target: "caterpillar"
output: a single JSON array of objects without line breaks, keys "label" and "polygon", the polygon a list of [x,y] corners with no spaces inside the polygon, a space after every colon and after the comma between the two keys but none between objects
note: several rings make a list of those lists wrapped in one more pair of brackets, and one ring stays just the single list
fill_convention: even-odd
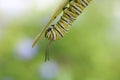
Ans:
[{"label": "caterpillar", "polygon": [[[58,21],[57,20],[56,24],[52,25],[46,29],[45,30],[45,38],[49,40],[50,40],[50,42],[47,47],[46,50],[45,59],[46,60],[44,61],[49,60],[48,49],[52,42],[56,40],[58,40],[63,37],[64,37],[64,36],[68,31],[72,25],[72,24],[76,19],[83,11],[88,5],[92,0],[69,0],[68,7],[64,6],[66,7],[63,7],[63,11],[62,15]],[[38,36],[33,43],[33,46],[35,44],[38,39]]]},{"label": "caterpillar", "polygon": [[74,21],[75,19],[76,21],[76,19],[82,12],[87,5],[88,7],[88,3],[92,0],[80,0],[82,1],[78,0],[78,2],[76,2],[72,0],[71,0],[69,4],[69,7],[67,7],[64,9],[63,10],[63,14],[60,19],[55,25],[50,25],[52,26],[48,28],[45,33],[45,37],[49,40],[57,40],[64,36],[66,34],[64,33],[68,33],[67,32]]}]

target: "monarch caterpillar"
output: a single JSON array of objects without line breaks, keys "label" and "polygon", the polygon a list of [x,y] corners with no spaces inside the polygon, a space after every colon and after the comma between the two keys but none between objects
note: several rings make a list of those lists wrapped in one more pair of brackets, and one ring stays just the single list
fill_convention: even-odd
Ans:
[{"label": "monarch caterpillar", "polygon": [[[45,38],[49,40],[50,40],[50,42],[47,47],[46,50],[45,59],[46,60],[44,61],[49,60],[48,49],[53,41],[58,40],[64,36],[67,32],[72,24],[76,19],[82,12],[87,5],[88,7],[88,3],[89,4],[91,0],[69,0],[69,2],[68,4],[68,0],[64,0],[66,1],[63,3],[64,4],[59,6],[62,7],[57,10],[60,11],[60,12],[56,12],[52,17],[46,26],[42,31],[42,32],[38,34],[38,35],[33,42],[32,47],[34,47],[34,46],[43,33],[45,32]],[[62,8],[63,9],[63,13],[59,20],[55,23],[57,24],[52,25],[49,27],[48,27],[56,17],[56,16],[60,14],[61,12]],[[66,5],[69,5],[67,8]]]}]

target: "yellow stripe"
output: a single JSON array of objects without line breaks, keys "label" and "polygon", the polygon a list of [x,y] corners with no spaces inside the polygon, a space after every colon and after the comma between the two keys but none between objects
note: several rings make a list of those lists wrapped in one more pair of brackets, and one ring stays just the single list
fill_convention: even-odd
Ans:
[{"label": "yellow stripe", "polygon": [[77,15],[68,10],[68,8],[64,10],[64,14],[65,13],[76,19],[77,17]]},{"label": "yellow stripe", "polygon": [[73,23],[74,19],[72,19],[68,16],[66,16],[68,15],[64,13],[62,17],[64,19],[71,23]]},{"label": "yellow stripe", "polygon": [[66,31],[63,29],[57,24],[55,25],[59,28],[63,35],[65,35]]},{"label": "yellow stripe", "polygon": [[80,4],[76,4],[76,6],[78,6],[83,12],[84,8],[81,4],[80,2]]},{"label": "yellow stripe", "polygon": [[57,31],[60,37],[64,36],[64,35],[57,25],[56,26],[55,28],[59,31]]},{"label": "yellow stripe", "polygon": [[59,33],[55,30],[54,30],[56,37],[55,41],[56,40],[57,40],[61,37],[57,34]]},{"label": "yellow stripe", "polygon": [[[53,32],[53,36],[51,40],[56,40],[56,34],[54,30],[55,29],[50,30]],[[52,33],[51,32],[51,34],[52,34]]]},{"label": "yellow stripe", "polygon": [[69,30],[70,26],[69,26],[62,21],[60,19],[60,22],[59,22],[61,26],[68,30]]},{"label": "yellow stripe", "polygon": [[89,1],[87,0],[83,0],[88,4],[89,4]]},{"label": "yellow stripe", "polygon": [[65,18],[63,15],[60,21],[61,22],[68,26],[71,26],[74,21],[75,20],[72,20],[66,16]]}]

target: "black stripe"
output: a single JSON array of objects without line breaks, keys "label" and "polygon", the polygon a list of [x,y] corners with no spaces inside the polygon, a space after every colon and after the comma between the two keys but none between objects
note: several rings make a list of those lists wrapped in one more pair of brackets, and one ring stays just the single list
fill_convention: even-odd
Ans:
[{"label": "black stripe", "polygon": [[60,33],[62,32],[59,32],[59,29],[58,31],[56,27],[53,28],[59,33],[62,38],[64,36]]},{"label": "black stripe", "polygon": [[[70,17],[70,13],[71,11],[67,9],[67,11],[69,11],[67,14],[65,11],[65,13],[68,17],[72,19],[72,16],[71,18],[72,15]],[[73,14],[74,14],[74,13],[73,12]]]},{"label": "black stripe", "polygon": [[63,14],[67,15],[70,19],[72,19],[70,15],[66,13]]},{"label": "black stripe", "polygon": [[55,25],[51,25],[52,28],[51,27],[51,32],[53,37],[52,40],[54,40],[54,34],[52,29],[55,27]]},{"label": "black stripe", "polygon": [[[73,10],[70,8],[72,12],[76,14],[76,15],[80,15],[79,14],[74,7],[72,8],[75,10]],[[72,7],[72,6],[71,5],[71,7]]]},{"label": "black stripe", "polygon": [[81,13],[83,12],[81,11],[77,8],[75,7],[77,6],[71,5],[74,9]]},{"label": "black stripe", "polygon": [[63,21],[64,21],[69,25],[71,25],[69,21],[65,20],[62,16],[61,19]]},{"label": "black stripe", "polygon": [[65,13],[65,16],[66,14],[71,21],[75,20],[75,19],[71,17],[68,13]]},{"label": "black stripe", "polygon": [[88,4],[83,0],[82,0],[85,5],[88,6]]},{"label": "black stripe", "polygon": [[58,24],[63,30],[68,31],[61,25],[58,21]]},{"label": "black stripe", "polygon": [[52,30],[51,29],[52,37],[53,37],[52,40],[54,40],[54,35]]},{"label": "black stripe", "polygon": [[83,3],[82,1],[81,4],[84,8],[86,7]]},{"label": "black stripe", "polygon": [[61,19],[62,20],[69,24],[69,22],[64,19],[63,18],[62,16]]}]

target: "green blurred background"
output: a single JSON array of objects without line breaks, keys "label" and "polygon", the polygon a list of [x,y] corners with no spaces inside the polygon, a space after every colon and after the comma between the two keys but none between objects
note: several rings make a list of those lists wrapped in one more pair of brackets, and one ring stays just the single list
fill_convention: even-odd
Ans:
[{"label": "green blurred background", "polygon": [[44,63],[44,55],[46,46],[49,41],[42,37],[34,48],[31,48],[32,42],[35,37],[47,23],[49,19],[51,14],[53,13],[55,8],[59,5],[62,0],[0,0],[0,80],[120,80],[120,0],[93,0],[90,4],[84,11],[77,19],[71,28],[65,36],[65,37],[60,40],[53,43],[49,51],[50,55],[50,61]]}]

